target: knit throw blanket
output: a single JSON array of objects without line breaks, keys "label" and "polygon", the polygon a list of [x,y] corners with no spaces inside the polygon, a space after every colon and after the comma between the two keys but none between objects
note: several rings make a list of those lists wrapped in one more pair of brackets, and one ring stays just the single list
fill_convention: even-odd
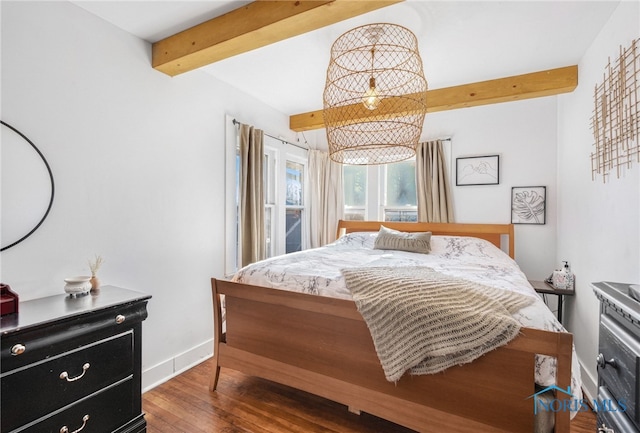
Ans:
[{"label": "knit throw blanket", "polygon": [[345,269],[341,271],[358,309],[370,330],[375,348],[388,381],[397,382],[407,370],[412,374],[430,374],[442,371],[449,367],[469,363],[486,353],[507,343],[518,335],[521,326],[511,314],[533,302],[533,297],[445,275],[426,267],[365,267]]}]

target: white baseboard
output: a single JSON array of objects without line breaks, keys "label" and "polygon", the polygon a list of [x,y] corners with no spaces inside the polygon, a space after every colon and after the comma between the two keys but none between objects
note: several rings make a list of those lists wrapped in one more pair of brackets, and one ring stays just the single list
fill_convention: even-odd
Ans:
[{"label": "white baseboard", "polygon": [[174,377],[213,356],[213,340],[211,339],[193,348],[174,357],[149,368],[142,372],[142,393],[150,390]]},{"label": "white baseboard", "polygon": [[581,379],[582,379],[582,385],[583,391],[585,395],[584,398],[591,402],[596,398],[597,394],[597,378],[594,378],[584,367],[584,363],[579,359]]}]

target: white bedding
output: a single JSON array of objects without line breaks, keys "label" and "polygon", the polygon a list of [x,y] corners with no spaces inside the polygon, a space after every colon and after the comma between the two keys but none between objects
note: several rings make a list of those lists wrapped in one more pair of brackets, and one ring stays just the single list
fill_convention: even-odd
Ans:
[{"label": "white bedding", "polygon": [[[431,240],[431,252],[427,254],[372,249],[377,232],[350,233],[327,246],[268,259],[243,268],[233,277],[233,281],[260,286],[345,299],[352,299],[339,270],[351,267],[414,266],[427,266],[439,272],[498,288],[519,292],[535,299],[533,303],[513,315],[523,326],[552,331],[566,331],[554,315],[535,292],[514,260],[490,242],[481,239],[469,237],[433,236]],[[536,362],[536,383],[543,387],[555,384],[555,359],[538,355]],[[571,390],[575,399],[582,399],[580,372],[574,349]]]}]

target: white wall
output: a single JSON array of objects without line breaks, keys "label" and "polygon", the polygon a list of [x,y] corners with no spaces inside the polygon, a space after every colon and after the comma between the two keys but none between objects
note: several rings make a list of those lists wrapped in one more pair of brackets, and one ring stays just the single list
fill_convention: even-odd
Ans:
[{"label": "white wall", "polygon": [[[423,134],[425,138],[452,137],[452,167],[450,174],[454,204],[454,219],[460,223],[511,223],[511,188],[515,186],[547,186],[546,225],[516,225],[516,260],[529,279],[544,279],[557,266],[555,257],[556,217],[555,199],[557,194],[555,167],[556,155],[556,96],[427,114]],[[456,157],[487,155],[500,155],[500,185],[472,186],[455,186],[455,161]]]},{"label": "white wall", "polygon": [[49,218],[28,240],[1,253],[1,281],[8,284],[25,300],[63,292],[64,277],[88,273],[87,260],[100,253],[106,260],[99,275],[103,283],[150,293],[149,318],[143,323],[143,386],[148,387],[211,353],[212,323],[210,278],[223,276],[224,232],[224,122],[226,113],[290,140],[296,139],[288,129],[288,117],[199,71],[172,78],[150,68],[151,46],[68,2],[2,2],[2,119],[22,131],[39,147],[50,163],[56,183],[56,196]]},{"label": "white wall", "polygon": [[579,86],[573,93],[560,97],[558,139],[558,183],[560,187],[558,198],[558,256],[571,261],[573,270],[576,275],[576,296],[568,298],[567,311],[565,323],[574,334],[574,340],[579,359],[585,369],[582,375],[588,392],[594,395],[597,375],[595,360],[597,355],[599,304],[589,284],[597,281],[640,282],[640,164],[636,164],[618,180],[615,174],[604,184],[601,177],[592,182],[590,157],[594,141],[590,128],[590,123],[594,105],[593,94],[595,85],[601,82],[609,58],[613,59],[618,55],[620,46],[628,47],[633,39],[640,38],[640,2],[626,2],[621,3],[597,37],[579,64]]},{"label": "white wall", "polygon": [[[552,96],[521,101],[432,113],[427,114],[421,140],[451,137],[451,142],[444,142],[450,146],[452,167],[449,171],[454,203],[454,220],[459,223],[511,223],[511,186],[546,186],[547,196],[546,225],[516,225],[516,261],[529,279],[542,280],[560,265],[556,256],[556,199],[557,195],[556,176],[557,128],[557,97]],[[460,156],[500,155],[500,185],[474,186],[455,186],[455,159]],[[325,129],[306,133],[306,137],[326,149]]]}]

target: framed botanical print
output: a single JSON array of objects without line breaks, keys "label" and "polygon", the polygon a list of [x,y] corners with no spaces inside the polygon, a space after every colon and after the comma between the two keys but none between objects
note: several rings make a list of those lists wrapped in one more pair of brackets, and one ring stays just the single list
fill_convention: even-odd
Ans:
[{"label": "framed botanical print", "polygon": [[546,210],[546,186],[533,186],[531,187],[512,187],[511,200],[511,222],[514,224],[545,224]]}]

